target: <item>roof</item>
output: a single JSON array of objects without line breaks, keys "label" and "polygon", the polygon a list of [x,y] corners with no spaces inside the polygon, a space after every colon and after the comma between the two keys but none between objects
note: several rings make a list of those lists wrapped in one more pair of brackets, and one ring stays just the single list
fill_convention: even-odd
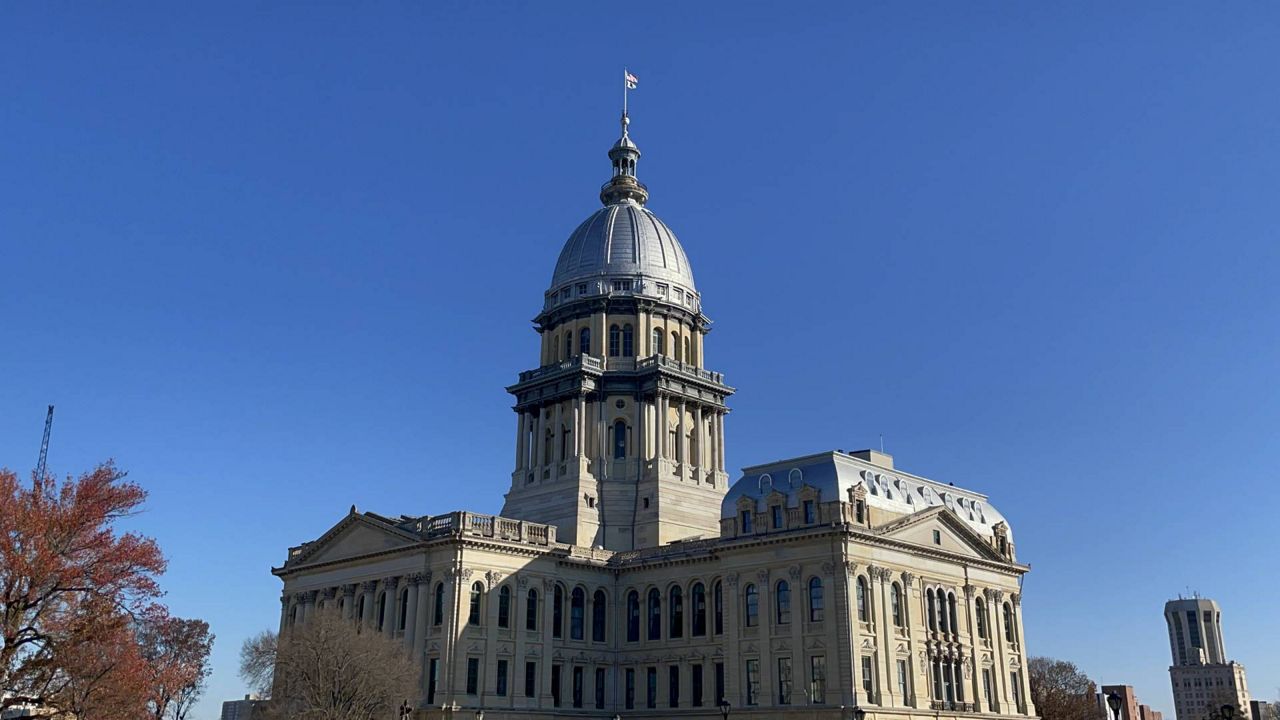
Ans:
[{"label": "roof", "polygon": [[692,271],[684,249],[671,229],[651,211],[635,202],[623,201],[601,208],[583,221],[567,240],[559,256],[550,287],[555,290],[583,281],[619,279],[639,280],[650,279],[678,286],[687,292],[696,290]]},{"label": "roof", "polygon": [[736,517],[738,500],[747,496],[759,502],[775,491],[783,493],[790,508],[799,505],[798,491],[806,486],[819,490],[819,502],[847,499],[848,490],[859,484],[866,485],[868,505],[907,516],[936,506],[948,508],[977,533],[985,537],[993,537],[996,524],[1009,522],[989,503],[986,495],[882,466],[836,451],[832,451],[743,469],[745,474],[731,486],[722,502],[721,518]]}]

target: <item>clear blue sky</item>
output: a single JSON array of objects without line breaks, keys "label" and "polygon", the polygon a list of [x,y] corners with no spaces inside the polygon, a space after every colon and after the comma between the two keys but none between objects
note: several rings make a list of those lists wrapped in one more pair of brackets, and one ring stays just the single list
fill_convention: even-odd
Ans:
[{"label": "clear blue sky", "polygon": [[243,691],[234,669],[242,638],[277,623],[279,582],[268,573],[291,545],[321,534],[353,504],[386,513],[497,512],[512,469],[514,421],[503,386],[538,361],[533,318],[563,239],[593,209],[615,135],[623,64],[641,77],[631,108],[652,208],[680,234],[715,326],[705,356],[737,388],[727,439],[731,467],[825,449],[875,446],[881,433],[901,468],[989,493],[1013,525],[1020,557],[1034,566],[1026,582],[1026,631],[1031,652],[1075,660],[1098,682],[1135,684],[1141,700],[1171,712],[1162,602],[1191,588],[1222,603],[1229,655],[1247,665],[1254,696],[1275,697],[1279,685],[1275,485],[1280,456],[1280,300],[1277,204],[1280,176],[1280,9],[1271,4],[1094,3],[733,5],[693,4],[243,3],[29,4],[0,7],[0,464],[26,471],[34,464],[46,403],[57,403],[51,468],[67,474],[112,456],[152,493],[136,527],[159,538],[172,563],[164,582],[175,613],[208,618],[218,636],[214,674],[200,720]]}]

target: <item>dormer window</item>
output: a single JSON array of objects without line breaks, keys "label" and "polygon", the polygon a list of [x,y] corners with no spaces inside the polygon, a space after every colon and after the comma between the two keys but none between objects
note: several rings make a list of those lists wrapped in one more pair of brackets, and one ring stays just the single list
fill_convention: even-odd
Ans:
[{"label": "dormer window", "polygon": [[579,296],[586,295],[588,291],[588,287],[587,283],[578,283],[576,287],[576,291]]},{"label": "dormer window", "polygon": [[804,524],[814,524],[816,521],[816,510],[814,500],[804,500],[802,505],[803,509]]},{"label": "dormer window", "polygon": [[781,529],[783,526],[783,508],[779,505],[771,505],[771,511],[772,525],[773,529]]},{"label": "dormer window", "polygon": [[566,287],[561,292],[561,301],[567,301],[571,298],[571,293],[570,288]]},{"label": "dormer window", "polygon": [[752,511],[744,509],[745,510],[740,511],[740,534],[749,534],[753,532],[752,523]]}]

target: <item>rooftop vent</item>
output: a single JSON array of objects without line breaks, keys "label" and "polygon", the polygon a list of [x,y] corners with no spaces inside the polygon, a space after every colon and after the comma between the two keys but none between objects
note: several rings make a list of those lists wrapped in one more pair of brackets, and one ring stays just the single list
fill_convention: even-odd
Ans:
[{"label": "rooftop vent", "polygon": [[851,451],[849,455],[886,469],[894,469],[893,456],[879,451],[868,449],[863,450]]}]

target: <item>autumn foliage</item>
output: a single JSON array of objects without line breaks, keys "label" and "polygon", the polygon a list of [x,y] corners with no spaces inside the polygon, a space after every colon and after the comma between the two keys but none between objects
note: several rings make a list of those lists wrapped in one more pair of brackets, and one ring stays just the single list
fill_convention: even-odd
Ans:
[{"label": "autumn foliage", "polygon": [[147,494],[138,485],[125,481],[124,474],[108,462],[83,475],[58,482],[48,475],[24,485],[15,473],[0,468],[0,692],[0,709],[24,705],[47,711],[69,713],[84,719],[119,720],[168,717],[180,720],[203,686],[213,639],[205,622],[172,618],[158,601],[162,594],[157,579],[166,563],[154,540],[133,532],[120,532],[116,525],[139,509]]}]

